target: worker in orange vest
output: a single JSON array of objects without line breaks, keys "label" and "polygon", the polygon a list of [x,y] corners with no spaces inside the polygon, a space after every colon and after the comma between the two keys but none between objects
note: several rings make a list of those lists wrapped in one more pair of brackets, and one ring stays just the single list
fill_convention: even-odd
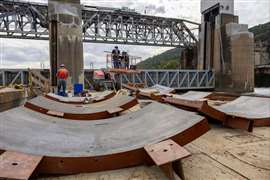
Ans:
[{"label": "worker in orange vest", "polygon": [[[69,72],[68,71],[65,67],[65,66],[66,65],[62,64],[61,63],[60,68],[57,73],[58,83],[58,94],[62,96],[66,96],[66,87],[67,83],[66,81],[68,77]],[[62,92],[61,90],[62,88]]]}]

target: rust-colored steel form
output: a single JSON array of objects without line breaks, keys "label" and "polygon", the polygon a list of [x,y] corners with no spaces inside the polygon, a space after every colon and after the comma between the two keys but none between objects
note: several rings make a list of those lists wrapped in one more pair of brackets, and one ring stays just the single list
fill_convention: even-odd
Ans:
[{"label": "rust-colored steel form", "polygon": [[208,96],[208,98],[214,101],[232,101],[236,99],[242,95],[238,94],[224,93],[220,92],[214,92]]},{"label": "rust-colored steel form", "polygon": [[[222,122],[226,126],[234,128],[238,128],[247,130],[252,133],[254,126],[270,126],[270,103],[269,98],[265,98],[245,96],[238,98],[233,101],[223,105],[219,106],[210,106],[207,102],[207,100],[200,97],[200,95],[196,97],[195,93],[192,98],[186,98],[185,95],[181,95],[174,97],[167,97],[163,98],[164,102],[171,104],[184,109],[193,111],[197,111],[214,119]],[[203,97],[205,98],[211,96],[211,95]],[[201,91],[196,93],[201,94]],[[188,94],[191,95],[191,93]]]},{"label": "rust-colored steel form", "polygon": [[140,90],[137,94],[138,99],[139,97],[146,98],[159,102],[163,102],[163,99],[161,98],[166,97],[167,97],[167,95],[161,94],[157,92],[141,91]]},{"label": "rust-colored steel form", "polygon": [[165,174],[169,179],[170,180],[177,180],[180,178],[184,180],[185,179],[181,160],[190,156],[191,155],[187,150],[180,146],[178,144],[171,140],[167,140],[156,144],[153,144],[145,146],[144,148],[155,164],[161,168]]},{"label": "rust-colored steel form", "polygon": [[214,106],[213,108],[222,113],[226,114],[226,119],[224,123],[230,126],[234,127],[243,126],[249,124],[249,131],[252,131],[254,125],[255,126],[270,126],[270,99],[266,97],[256,97],[246,96],[242,96],[226,104],[219,106]]},{"label": "rust-colored steel form", "polygon": [[131,91],[135,92],[136,96],[138,97],[142,97],[151,99],[159,102],[163,102],[163,98],[168,96],[168,94],[173,93],[175,91],[174,89],[159,85],[156,85],[152,87],[148,88],[141,88],[135,87],[131,85],[126,85],[125,83],[122,87]]},{"label": "rust-colored steel form", "polygon": [[[230,101],[232,101],[240,97],[241,96],[243,95],[239,93],[235,93],[219,92],[213,92],[208,98],[212,100]],[[254,97],[269,98],[270,98],[270,96],[257,94],[253,93],[255,94],[250,93],[252,94],[244,94],[244,96]]]},{"label": "rust-colored steel form", "polygon": [[112,98],[116,93],[112,91],[104,91],[106,92],[96,93],[91,93],[91,96],[89,97],[64,97],[54,94],[50,93],[45,95],[46,98],[63,103],[72,104],[84,104],[100,102],[108,99]]},{"label": "rust-colored steel form", "polygon": [[122,88],[132,91],[136,93],[138,93],[139,89],[139,88],[131,84],[122,84]]},{"label": "rust-colored steel form", "polygon": [[219,111],[212,107],[213,106],[208,105],[207,100],[193,100],[181,99],[173,97],[166,97],[162,99],[165,101],[163,102],[171,104],[179,108],[180,108],[191,111],[203,113],[205,115],[221,122],[224,122],[226,118],[226,114]]},{"label": "rust-colored steel form", "polygon": [[0,137],[0,150],[6,150],[35,155],[44,157],[37,168],[37,172],[47,174],[68,174],[92,172],[125,168],[145,164],[151,164],[150,158],[144,149],[145,145],[151,144],[155,144],[164,140],[171,139],[182,146],[192,141],[205,133],[209,130],[209,125],[205,118],[194,113],[175,108],[167,105],[154,102],[148,105],[141,110],[110,119],[99,121],[67,121],[60,118],[48,116],[28,109],[23,107],[17,108],[0,114],[0,126],[1,130]]},{"label": "rust-colored steel form", "polygon": [[208,92],[200,92],[194,91],[190,91],[184,94],[180,95],[173,94],[170,98],[169,96],[163,98],[163,100],[165,103],[169,103],[181,108],[192,111],[199,111],[203,108],[205,109],[207,106],[207,102],[205,98],[212,94]]},{"label": "rust-colored steel form", "polygon": [[0,156],[0,179],[4,178],[5,179],[12,179],[25,180],[29,179],[42,159],[44,157],[40,156],[37,156],[20,153],[7,151]]},{"label": "rust-colored steel form", "polygon": [[82,120],[98,120],[103,119],[110,118],[138,104],[137,98],[133,97],[121,95],[117,95],[107,100],[97,103],[90,104],[84,105],[80,105],[68,104],[59,102],[40,96],[29,101],[25,103],[25,107],[30,109],[47,115],[60,117],[65,119]]}]

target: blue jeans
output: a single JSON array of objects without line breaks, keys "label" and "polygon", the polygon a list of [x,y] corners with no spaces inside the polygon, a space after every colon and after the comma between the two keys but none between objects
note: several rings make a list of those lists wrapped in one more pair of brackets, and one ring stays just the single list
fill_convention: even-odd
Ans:
[{"label": "blue jeans", "polygon": [[125,68],[129,69],[129,63],[125,63]]},{"label": "blue jeans", "polygon": [[[65,96],[66,96],[66,83],[67,85],[66,80],[62,79],[59,79],[58,82],[58,95]],[[62,92],[61,90],[62,88]]]},{"label": "blue jeans", "polygon": [[113,64],[114,68],[118,69],[119,67],[120,69],[120,61],[118,60],[113,60]]}]

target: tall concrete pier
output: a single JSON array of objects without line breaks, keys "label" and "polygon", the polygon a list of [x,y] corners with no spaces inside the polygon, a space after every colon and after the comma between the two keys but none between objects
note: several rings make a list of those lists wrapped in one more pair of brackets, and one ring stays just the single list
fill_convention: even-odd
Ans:
[{"label": "tall concrete pier", "polygon": [[200,40],[198,68],[201,69],[214,69],[216,76],[216,90],[230,92],[249,92],[253,91],[254,87],[254,39],[253,34],[248,31],[248,26],[246,25],[238,24],[238,16],[234,16],[234,0],[202,0],[201,4],[202,22],[200,34]]},{"label": "tall concrete pier", "polygon": [[48,5],[49,5],[50,35],[50,52],[51,74],[51,78],[52,86],[57,86],[57,80],[56,76],[57,70],[61,64],[65,64],[66,68],[69,70],[70,74],[68,81],[68,88],[70,89],[74,83],[83,83],[84,79],[83,68],[83,52],[82,33],[81,20],[82,22],[80,0],[49,0]]}]

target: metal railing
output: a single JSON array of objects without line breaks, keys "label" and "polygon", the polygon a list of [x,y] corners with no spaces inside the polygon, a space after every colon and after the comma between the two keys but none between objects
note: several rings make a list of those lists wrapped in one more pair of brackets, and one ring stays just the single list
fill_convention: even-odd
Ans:
[{"label": "metal railing", "polygon": [[[144,83],[148,87],[158,84],[172,88],[180,90],[197,89],[211,89],[215,88],[215,75],[214,71],[210,70],[140,70],[139,73],[126,74],[120,73],[115,75],[115,79],[118,83],[122,84],[133,83]],[[0,86],[9,86],[14,84],[18,84],[29,85],[29,69],[0,69]],[[85,70],[85,75],[86,81],[91,81],[92,75],[93,70]],[[49,70],[33,70],[38,72],[49,79]]]},{"label": "metal railing", "polygon": [[122,84],[135,83],[143,83],[148,87],[155,86],[153,85],[157,84],[165,86],[179,90],[194,89],[213,89],[215,86],[215,76],[214,71],[210,70],[141,70],[140,73],[126,74],[119,74],[116,79]]},{"label": "metal railing", "polygon": [[25,84],[26,80],[27,82],[28,75],[27,76],[25,75],[29,73],[28,72],[27,70],[13,69],[0,69],[0,86],[11,86],[15,84]]}]

